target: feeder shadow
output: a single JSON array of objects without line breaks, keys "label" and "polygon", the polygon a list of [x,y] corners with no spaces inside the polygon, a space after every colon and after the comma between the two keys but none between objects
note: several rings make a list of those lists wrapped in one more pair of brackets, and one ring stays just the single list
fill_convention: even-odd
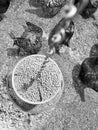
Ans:
[{"label": "feeder shadow", "polygon": [[35,108],[37,106],[35,105],[31,105],[24,103],[19,103],[16,98],[11,95],[10,96],[11,100],[15,103],[14,104],[18,106],[19,107],[21,107],[19,108],[26,112],[30,111],[30,110]]},{"label": "feeder shadow", "polygon": [[[12,83],[11,79],[11,75],[7,76],[7,88],[8,94],[12,102],[18,107],[22,110],[26,112],[27,112],[35,108],[36,106],[36,104],[32,105],[34,104],[28,104],[24,102],[20,99],[18,98],[13,89],[12,85],[11,81]],[[35,113],[32,114],[34,115],[37,113],[33,114]]]},{"label": "feeder shadow", "polygon": [[81,99],[81,101],[85,102],[85,97],[84,92],[85,86],[84,85],[79,78],[80,66],[81,68],[80,64],[78,64],[75,66],[74,67],[72,71],[73,85],[74,89],[75,88],[77,95],[78,93]]}]

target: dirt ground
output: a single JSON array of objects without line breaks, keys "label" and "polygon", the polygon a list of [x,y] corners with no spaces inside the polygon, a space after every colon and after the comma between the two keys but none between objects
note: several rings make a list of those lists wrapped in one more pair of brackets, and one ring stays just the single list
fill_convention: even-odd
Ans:
[{"label": "dirt ground", "polygon": [[[30,21],[37,25],[39,25],[44,31],[44,32],[48,34],[51,30],[58,22],[62,17],[64,15],[63,12],[63,8],[60,13],[53,18],[51,19],[44,19],[39,17],[32,13],[27,13],[26,9],[30,8],[27,2],[23,0],[17,1],[19,0],[16,0],[16,2],[12,4],[7,13],[6,14],[7,18],[2,21],[1,20],[0,27],[0,130],[98,130],[98,93],[97,93],[91,89],[85,89],[85,102],[82,102],[80,96],[76,92],[73,86],[72,73],[73,67],[77,64],[82,62],[85,58],[89,56],[89,52],[91,47],[98,42],[97,35],[98,37],[98,29],[95,25],[94,23],[98,23],[98,10],[95,14],[96,20],[90,18],[86,20],[84,19],[80,16],[78,16],[74,18],[75,28],[75,32],[73,37],[71,40],[70,46],[71,50],[67,48],[66,49],[65,53],[61,54],[61,56],[56,55],[52,56],[52,59],[54,59],[60,68],[63,74],[65,84],[64,87],[64,91],[60,100],[57,104],[55,108],[49,111],[46,111],[38,115],[30,115],[20,110],[10,99],[8,95],[6,87],[6,83],[4,79],[7,74],[11,72],[16,63],[20,60],[20,57],[16,56],[17,57],[11,57],[7,56],[7,48],[9,48],[13,46],[13,41],[9,38],[9,33],[12,32],[17,36],[21,36],[21,35],[24,30],[22,25],[25,25],[25,21]],[[40,54],[45,54],[48,48],[47,40],[43,39],[43,46],[41,50]]]}]

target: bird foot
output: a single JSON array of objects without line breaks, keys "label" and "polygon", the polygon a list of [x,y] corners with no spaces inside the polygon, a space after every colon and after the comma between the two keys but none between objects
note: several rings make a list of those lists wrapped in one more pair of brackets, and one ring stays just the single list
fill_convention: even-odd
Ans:
[{"label": "bird foot", "polygon": [[65,53],[67,47],[66,46],[62,46],[60,49],[60,53]]}]

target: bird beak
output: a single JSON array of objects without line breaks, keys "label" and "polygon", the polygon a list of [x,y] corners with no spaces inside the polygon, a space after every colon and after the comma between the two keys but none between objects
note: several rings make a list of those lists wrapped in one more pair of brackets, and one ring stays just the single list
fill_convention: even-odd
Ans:
[{"label": "bird beak", "polygon": [[15,43],[12,45],[15,46]]},{"label": "bird beak", "polygon": [[13,46],[17,45],[17,40],[15,38],[14,41]]}]

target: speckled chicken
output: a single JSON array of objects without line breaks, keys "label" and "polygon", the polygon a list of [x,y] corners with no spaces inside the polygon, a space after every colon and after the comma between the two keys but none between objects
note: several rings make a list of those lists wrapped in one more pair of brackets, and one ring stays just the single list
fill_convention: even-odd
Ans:
[{"label": "speckled chicken", "polygon": [[42,9],[46,16],[51,17],[49,18],[53,17],[59,13],[63,6],[64,8],[64,10],[63,8],[64,12],[66,18],[73,17],[75,14],[77,10],[75,6],[74,5],[73,0],[41,0]]},{"label": "speckled chicken", "polygon": [[[27,26],[26,28],[24,25],[25,31],[25,33],[24,31],[21,37],[16,37],[11,33],[10,32],[10,36],[14,41],[14,45],[13,43],[14,47],[16,45],[18,48],[18,55],[21,51],[25,54],[23,55],[37,54],[40,50],[42,46],[42,41],[41,37],[42,39],[43,30],[39,27],[38,26],[33,24],[34,23],[26,22]],[[33,33],[33,37],[32,35]],[[32,36],[29,36],[30,35]]]},{"label": "speckled chicken", "polygon": [[27,39],[22,37],[18,37],[14,39],[14,44],[12,44],[18,46],[18,51],[20,54],[20,51],[24,51],[24,53],[28,55],[33,54],[37,54],[40,50],[40,49],[42,46],[41,41],[39,37],[38,36],[33,44],[30,40],[31,39]]},{"label": "speckled chicken", "polygon": [[46,5],[48,7],[54,7],[64,5],[65,2],[66,4],[66,0],[41,0],[41,4],[44,5]]}]

